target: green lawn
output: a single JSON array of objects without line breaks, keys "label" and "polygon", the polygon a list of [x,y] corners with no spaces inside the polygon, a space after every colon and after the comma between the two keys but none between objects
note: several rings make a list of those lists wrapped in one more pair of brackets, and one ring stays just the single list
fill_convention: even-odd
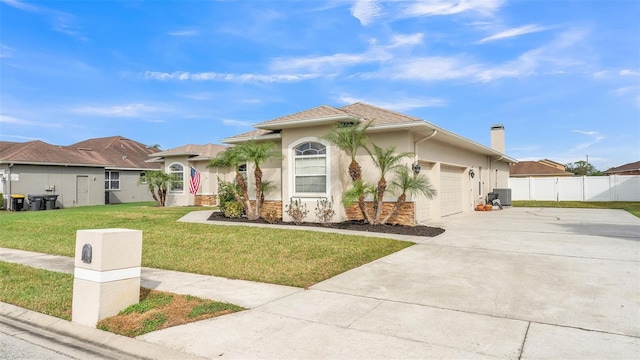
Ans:
[{"label": "green lawn", "polygon": [[590,202],[568,201],[513,201],[512,204],[515,207],[538,207],[561,208],[582,208],[605,209],[622,209],[640,218],[640,202]]},{"label": "green lawn", "polygon": [[190,207],[157,207],[152,203],[139,203],[73,208],[51,211],[19,212],[0,212],[1,233],[0,247],[19,249],[68,256],[74,256],[76,230],[83,229],[118,228],[138,229],[143,231],[143,266],[270,283],[301,287],[306,287],[336,275],[412,245],[412,243],[385,239],[343,235],[308,231],[284,230],[234,226],[220,226],[175,222],[189,211],[207,209]]}]

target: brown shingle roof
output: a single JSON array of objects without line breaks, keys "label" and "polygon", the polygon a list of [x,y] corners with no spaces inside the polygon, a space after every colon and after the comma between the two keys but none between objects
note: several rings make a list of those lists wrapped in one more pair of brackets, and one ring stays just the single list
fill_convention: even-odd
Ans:
[{"label": "brown shingle roof", "polygon": [[274,119],[256,124],[257,128],[263,125],[270,125],[302,120],[335,116],[348,116],[345,112],[327,105],[322,105],[317,107],[299,112]]},{"label": "brown shingle roof", "polygon": [[230,137],[224,139],[223,142],[228,143],[232,143],[236,141],[234,140],[243,139],[243,140],[250,139],[255,139],[265,135],[276,134],[276,132],[270,130],[262,129],[257,129],[255,130],[254,130],[237,135]]},{"label": "brown shingle roof", "polygon": [[562,170],[557,169],[556,167],[547,165],[536,161],[521,161],[516,164],[510,165],[510,176],[514,177],[537,176],[573,176],[574,174],[570,172]]},{"label": "brown shingle roof", "polygon": [[24,143],[0,142],[0,161],[7,162],[34,163],[45,163],[71,165],[102,165],[103,163],[97,160],[85,156],[77,150],[71,149],[61,146],[53,145],[37,140]]},{"label": "brown shingle roof", "polygon": [[196,156],[191,160],[204,160],[209,159],[215,157],[219,153],[225,150],[227,148],[225,146],[214,144],[199,145],[193,144],[189,144],[179,147],[170,149],[163,151],[150,154],[150,156],[155,157],[165,157],[175,155],[185,155]]},{"label": "brown shingle roof", "polygon": [[149,154],[155,150],[149,149],[143,144],[118,136],[104,138],[90,139],[68,146],[53,145],[40,141],[33,141],[24,143],[0,142],[0,161],[41,164],[54,164],[95,166],[115,168],[152,169],[160,168],[158,164],[150,164],[146,162]]},{"label": "brown shingle roof", "polygon": [[150,154],[157,150],[138,142],[119,136],[90,139],[68,146],[68,148],[76,149],[88,157],[114,168],[131,168],[156,169],[161,166],[158,164],[151,164],[146,162]]},{"label": "brown shingle roof", "polygon": [[608,169],[605,173],[607,174],[622,173],[634,171],[640,171],[640,161],[636,161],[638,162],[629,163],[621,166]]},{"label": "brown shingle roof", "polygon": [[361,118],[366,121],[371,121],[373,125],[394,124],[413,122],[420,122],[424,121],[418,118],[381,108],[368,104],[360,102],[345,106],[340,109],[356,117]]}]

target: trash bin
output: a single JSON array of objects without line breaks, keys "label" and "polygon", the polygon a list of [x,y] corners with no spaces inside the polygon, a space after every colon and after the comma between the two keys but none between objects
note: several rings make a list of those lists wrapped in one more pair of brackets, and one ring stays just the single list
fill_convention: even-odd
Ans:
[{"label": "trash bin", "polygon": [[56,208],[56,203],[58,195],[43,195],[45,203],[45,206],[46,210],[51,210]]},{"label": "trash bin", "polygon": [[28,198],[30,206],[30,210],[33,211],[42,210],[43,208],[44,203],[44,199],[43,195],[28,195]]},{"label": "trash bin", "polygon": [[23,210],[25,196],[20,194],[14,194],[12,195],[11,196],[12,206],[12,210],[15,211],[19,211]]}]

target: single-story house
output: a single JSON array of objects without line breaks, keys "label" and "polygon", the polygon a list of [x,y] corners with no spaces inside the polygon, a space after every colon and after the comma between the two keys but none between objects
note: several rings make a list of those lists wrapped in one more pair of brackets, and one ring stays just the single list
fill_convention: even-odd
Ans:
[{"label": "single-story house", "polygon": [[608,169],[609,170],[605,171],[605,175],[640,175],[640,161],[630,163],[620,166]]},{"label": "single-story house", "polygon": [[[218,177],[227,175],[228,171],[222,174],[219,173],[219,169],[214,168],[210,169],[208,167],[209,160],[213,158],[220,152],[225,150],[225,146],[213,144],[199,145],[191,144],[159,152],[155,152],[149,155],[151,158],[148,162],[159,164],[164,172],[175,175],[179,180],[171,182],[171,187],[166,199],[166,206],[185,206],[189,205],[204,206],[215,206],[217,202]],[[200,173],[200,186],[196,194],[189,192],[189,183],[191,175],[191,167]]]},{"label": "single-story house", "polygon": [[[437,190],[439,195],[433,200],[420,196],[408,200],[395,221],[399,223],[419,224],[445,216],[473,210],[479,201],[483,201],[487,194],[497,188],[508,188],[509,165],[518,161],[505,154],[504,127],[500,124],[491,127],[491,147],[484,146],[418,118],[363,103],[356,103],[338,108],[324,105],[256,124],[253,131],[227,138],[221,142],[231,145],[238,144],[251,140],[274,142],[283,154],[282,158],[261,165],[264,180],[268,180],[277,185],[276,189],[266,194],[264,210],[273,209],[289,221],[285,210],[291,199],[298,199],[307,204],[311,216],[318,200],[327,199],[334,204],[335,215],[333,221],[358,218],[359,214],[355,207],[345,209],[341,204],[342,195],[352,185],[347,169],[350,160],[344,152],[320,137],[341,123],[372,122],[367,134],[370,140],[381,147],[395,146],[397,152],[410,152],[414,154],[412,158],[406,159],[405,165],[427,175]],[[233,182],[235,172],[231,169],[218,169],[199,166],[198,170],[208,175],[208,187],[202,189],[202,195],[213,198],[217,193],[214,177]],[[379,174],[369,155],[363,150],[357,154],[356,160],[361,164],[364,181],[377,182]],[[183,154],[170,158],[165,156],[164,165],[165,170],[175,164],[177,170],[182,169],[186,179],[189,175],[188,169],[193,162],[186,150]],[[198,197],[182,190],[173,194],[173,203],[177,205],[193,205]],[[251,185],[254,181],[252,164],[247,164],[242,170],[248,173]],[[390,194],[385,199],[390,207],[398,195]],[[255,194],[254,190],[250,188],[248,193]]]},{"label": "single-story house", "polygon": [[509,169],[511,177],[523,178],[524,177],[551,177],[574,176],[573,172],[566,171],[564,165],[546,159],[538,161],[523,161],[510,165]]},{"label": "single-story house", "polygon": [[0,142],[0,179],[7,209],[11,207],[11,194],[32,195],[57,195],[55,207],[67,207],[145,201],[154,201],[147,186],[138,184],[140,178],[147,170],[158,170],[160,165],[147,162],[149,154],[158,151],[135,141],[119,136],[91,139],[67,146],[52,145],[38,140],[20,143],[16,142]]}]

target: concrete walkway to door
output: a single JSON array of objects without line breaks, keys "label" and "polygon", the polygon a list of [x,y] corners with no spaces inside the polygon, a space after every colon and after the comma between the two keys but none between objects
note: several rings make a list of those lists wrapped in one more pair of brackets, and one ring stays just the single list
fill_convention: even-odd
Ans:
[{"label": "concrete walkway to door", "polygon": [[606,359],[637,359],[640,352],[640,219],[620,210],[511,208],[500,211],[460,214],[446,218],[437,224],[448,229],[443,235],[423,240],[418,244],[315,285],[306,291],[297,292],[244,312],[145,334],[139,339],[208,358],[232,358],[379,359],[398,358]]}]

